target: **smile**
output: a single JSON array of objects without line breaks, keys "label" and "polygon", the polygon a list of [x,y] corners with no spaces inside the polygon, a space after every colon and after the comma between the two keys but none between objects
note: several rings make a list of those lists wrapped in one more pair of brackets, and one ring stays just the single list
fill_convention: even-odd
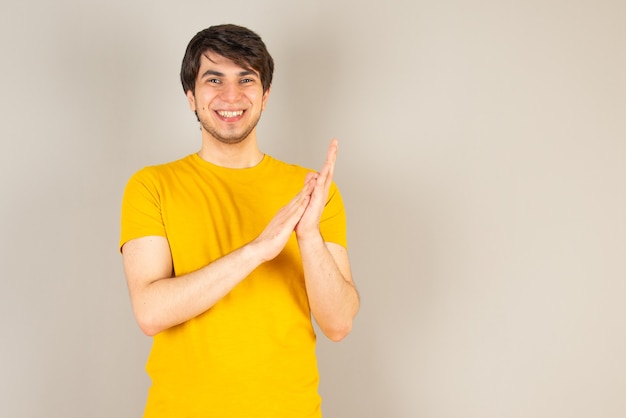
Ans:
[{"label": "smile", "polygon": [[237,117],[242,115],[244,111],[243,110],[233,111],[219,110],[215,112],[220,116],[226,118],[232,118]]}]

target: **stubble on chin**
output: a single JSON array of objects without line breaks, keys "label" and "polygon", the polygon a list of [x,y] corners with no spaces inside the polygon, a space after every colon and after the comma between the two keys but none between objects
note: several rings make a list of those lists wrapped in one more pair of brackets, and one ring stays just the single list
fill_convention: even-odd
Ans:
[{"label": "stubble on chin", "polygon": [[231,135],[225,135],[210,127],[208,127],[201,123],[201,129],[207,132],[210,136],[214,138],[218,141],[225,144],[237,144],[244,141],[251,133],[256,125],[252,126],[247,129],[242,133],[234,133]]},{"label": "stubble on chin", "polygon": [[242,131],[233,132],[229,134],[225,132],[221,132],[213,126],[206,122],[207,121],[200,120],[201,129],[207,133],[218,141],[225,144],[237,144],[243,142],[253,131],[257,125],[260,119],[260,114],[254,121]]}]

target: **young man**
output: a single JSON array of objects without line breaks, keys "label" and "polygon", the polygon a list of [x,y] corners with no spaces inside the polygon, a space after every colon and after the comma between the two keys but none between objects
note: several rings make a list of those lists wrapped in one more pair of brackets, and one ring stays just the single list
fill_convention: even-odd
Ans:
[{"label": "young man", "polygon": [[259,35],[245,28],[233,25],[219,25],[200,31],[189,43],[182,63],[181,80],[191,108],[201,125],[202,143],[200,151],[177,161],[140,170],[129,180],[123,197],[120,245],[134,313],[142,330],[155,338],[146,369],[152,380],[144,417],[321,417],[312,315],[325,335],[333,341],[340,341],[350,330],[360,302],[351,275],[346,247],[345,214],[341,197],[332,179],[337,149],[336,139],[331,142],[324,167],[318,172],[281,162],[259,151],[255,128],[269,97],[274,63]]}]

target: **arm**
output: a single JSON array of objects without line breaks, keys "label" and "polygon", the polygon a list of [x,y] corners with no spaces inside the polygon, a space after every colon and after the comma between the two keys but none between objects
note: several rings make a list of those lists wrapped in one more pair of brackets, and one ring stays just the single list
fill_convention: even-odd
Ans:
[{"label": "arm", "polygon": [[359,297],[352,278],[347,250],[339,244],[324,242],[319,229],[319,224],[322,212],[324,208],[332,180],[337,151],[337,141],[333,140],[329,148],[325,165],[315,179],[315,187],[308,205],[300,221],[296,227],[296,233],[301,253],[309,303],[314,317],[324,334],[333,341],[340,341],[350,332],[353,320],[359,309]]},{"label": "arm", "polygon": [[310,175],[307,179],[303,188],[287,205],[280,210],[255,240],[192,273],[174,277],[171,253],[166,238],[158,236],[149,236],[128,241],[122,248],[124,267],[134,313],[142,331],[148,335],[154,335],[166,329],[184,322],[206,311],[227,294],[259,265],[276,257],[283,249],[306,208],[314,185],[314,176]]}]

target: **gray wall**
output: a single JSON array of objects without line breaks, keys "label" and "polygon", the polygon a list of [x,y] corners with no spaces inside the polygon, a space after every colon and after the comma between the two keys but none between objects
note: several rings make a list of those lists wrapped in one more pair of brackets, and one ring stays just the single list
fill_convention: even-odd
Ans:
[{"label": "gray wall", "polygon": [[258,133],[264,152],[309,167],[320,167],[330,137],[341,138],[336,180],[344,194],[349,217],[350,254],[363,305],[351,335],[341,344],[320,341],[321,389],[326,417],[626,417],[626,65],[626,3],[620,0],[526,1],[390,0],[377,4],[355,0],[210,2],[206,1],[3,1],[0,7],[1,204],[0,361],[0,417],[139,417],[149,383],[143,369],[150,342],[134,324],[117,246],[119,207],[125,180],[140,167],[181,157],[200,148],[199,133],[177,78],[185,43],[199,30],[211,24],[233,22],[249,26],[262,35],[277,61],[274,87]]}]

